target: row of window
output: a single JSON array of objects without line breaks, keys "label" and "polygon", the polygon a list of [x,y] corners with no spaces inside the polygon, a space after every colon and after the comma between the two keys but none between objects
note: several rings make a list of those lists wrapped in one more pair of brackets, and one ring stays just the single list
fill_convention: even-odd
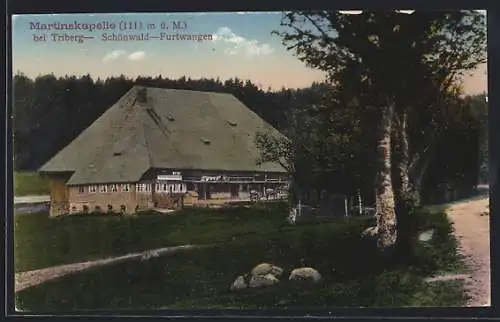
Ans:
[{"label": "row of window", "polygon": [[[130,192],[130,184],[112,184],[110,185],[94,185],[88,186],[88,193],[94,193],[101,192],[99,193],[116,192]],[[161,192],[172,192],[176,193],[181,192],[187,192],[186,185],[181,183],[177,184],[156,184],[156,191]],[[136,184],[136,192],[152,192],[152,184]],[[85,193],[85,186],[79,186],[79,193]]]},{"label": "row of window", "polygon": [[[129,192],[130,190],[130,185],[128,184],[113,184],[109,185],[92,185],[88,187],[88,192],[90,193],[94,193],[101,192],[99,193],[114,192],[119,192],[117,191],[124,192]],[[79,186],[79,193],[84,193],[85,191],[85,187],[83,186]]]},{"label": "row of window", "polygon": [[[187,186],[185,183],[172,183],[168,184],[160,183],[156,183],[156,191],[159,192],[182,193],[192,190],[198,191],[198,185],[190,183],[189,182]],[[91,193],[124,192],[129,192],[131,188],[129,184],[111,184],[109,185],[94,185],[88,186],[88,192]],[[137,192],[142,192],[147,193],[152,191],[152,184],[136,184],[135,188]],[[242,192],[249,192],[251,186],[247,184],[240,185]],[[85,186],[79,186],[79,193],[85,193]],[[212,190],[213,186],[208,189]]]},{"label": "row of window", "polygon": [[186,185],[182,183],[170,184],[158,184],[160,183],[156,184],[156,191],[159,192],[169,192],[178,193],[187,192],[187,190]]},{"label": "row of window", "polygon": [[139,192],[151,192],[152,186],[151,184],[136,184],[136,191]]}]

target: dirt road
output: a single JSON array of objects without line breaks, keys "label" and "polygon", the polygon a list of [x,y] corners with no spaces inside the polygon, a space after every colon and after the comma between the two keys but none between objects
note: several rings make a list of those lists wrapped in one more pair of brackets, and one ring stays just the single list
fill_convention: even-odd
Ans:
[{"label": "dirt road", "polygon": [[50,196],[46,195],[35,195],[31,196],[15,196],[14,199],[14,204],[22,204],[39,203],[46,202],[50,201]]},{"label": "dirt road", "polygon": [[209,247],[209,245],[182,245],[180,246],[174,246],[150,250],[135,253],[131,253],[121,256],[113,257],[97,260],[70,264],[51,267],[24,272],[18,273],[15,274],[15,293],[26,288],[32,287],[51,280],[70,274],[78,272],[97,266],[102,266],[116,263],[127,260],[147,259],[178,251],[204,247]]},{"label": "dirt road", "polygon": [[461,252],[465,257],[468,264],[471,269],[471,278],[465,279],[466,291],[471,298],[467,306],[490,306],[491,300],[490,269],[490,240],[489,217],[489,197],[482,198],[460,201],[449,205],[446,211],[455,228],[455,233],[460,243]]}]

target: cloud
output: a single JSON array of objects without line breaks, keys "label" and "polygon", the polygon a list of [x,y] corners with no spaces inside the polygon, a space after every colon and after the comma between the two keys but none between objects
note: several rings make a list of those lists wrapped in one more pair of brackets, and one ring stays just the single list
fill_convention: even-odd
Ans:
[{"label": "cloud", "polygon": [[143,51],[137,51],[128,55],[128,59],[134,61],[139,61],[144,59],[146,55],[147,54]]},{"label": "cloud", "polygon": [[103,62],[109,62],[117,59],[126,54],[126,51],[122,50],[115,50],[106,54],[102,59]]},{"label": "cloud", "polygon": [[138,51],[131,53],[127,55],[127,51],[123,50],[113,50],[105,55],[102,59],[103,62],[110,62],[116,60],[125,56],[126,55],[127,59],[133,61],[137,61],[144,60],[146,55],[147,54],[143,51]]},{"label": "cloud", "polygon": [[265,43],[259,43],[256,39],[250,40],[245,38],[237,35],[228,27],[226,26],[218,29],[216,33],[213,37],[214,41],[226,44],[230,46],[223,51],[229,55],[236,55],[245,54],[249,58],[257,56],[269,55],[273,53],[274,49],[269,44]]}]

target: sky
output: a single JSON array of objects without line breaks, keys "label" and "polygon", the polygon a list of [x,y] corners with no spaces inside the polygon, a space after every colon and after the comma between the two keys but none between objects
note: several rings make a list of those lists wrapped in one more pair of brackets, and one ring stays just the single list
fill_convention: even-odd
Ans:
[{"label": "sky", "polygon": [[[298,88],[310,86],[312,82],[324,80],[324,72],[309,68],[282,45],[279,36],[270,33],[280,28],[281,12],[255,13],[236,13],[163,13],[19,15],[13,16],[12,53],[13,73],[21,72],[30,77],[52,73],[57,76],[90,74],[94,79],[122,75],[131,77],[144,76],[176,78],[184,76],[194,78],[219,78],[223,80],[236,77],[249,80],[265,89]],[[466,94],[484,93],[487,89],[486,66],[481,66],[463,81]],[[95,26],[95,30],[52,30],[36,29],[38,22],[41,29],[43,25],[56,23],[67,24],[78,23],[80,27]],[[109,39],[111,35],[147,35],[159,38],[144,40],[114,41]],[[61,37],[75,35],[94,37],[93,39],[55,41],[56,34]],[[194,35],[212,39],[198,41],[177,39],[176,33],[185,36]],[[130,30],[135,26],[143,30]],[[108,28],[100,31],[98,27]],[[176,24],[179,28],[174,30]]]}]

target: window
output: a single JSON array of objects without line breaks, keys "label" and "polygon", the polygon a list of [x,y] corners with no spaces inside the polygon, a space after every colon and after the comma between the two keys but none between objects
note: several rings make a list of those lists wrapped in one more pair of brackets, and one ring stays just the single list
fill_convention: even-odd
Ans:
[{"label": "window", "polygon": [[126,210],[126,206],[125,205],[121,205],[120,208],[122,213],[124,213]]},{"label": "window", "polygon": [[109,188],[110,192],[117,192],[117,185],[110,185]]},{"label": "window", "polygon": [[[136,187],[137,192],[151,192],[152,185],[150,184],[137,184]],[[156,186],[156,190],[159,191],[161,190],[160,187],[161,186],[157,184]]]},{"label": "window", "polygon": [[161,190],[165,192],[169,190],[167,190],[167,185],[165,184],[163,184],[163,190]]},{"label": "window", "polygon": [[161,185],[160,184],[156,184],[156,191],[161,191]]},{"label": "window", "polygon": [[105,193],[106,191],[107,193],[107,186],[105,185],[101,185],[99,188],[99,192]]},{"label": "window", "polygon": [[96,193],[97,191],[97,187],[94,185],[90,186],[89,187],[89,192],[92,193]]},{"label": "window", "polygon": [[79,193],[84,193],[85,191],[85,187],[83,186],[79,186],[78,189]]},{"label": "window", "polygon": [[122,192],[129,192],[130,189],[129,184],[123,184],[122,187]]},{"label": "window", "polygon": [[172,172],[173,175],[181,175],[181,172]]},{"label": "window", "polygon": [[113,206],[109,204],[107,206],[108,211],[112,211],[113,210]]},{"label": "window", "polygon": [[98,212],[100,212],[101,211],[101,207],[98,205],[95,206],[95,211]]},{"label": "window", "polygon": [[87,205],[83,205],[82,210],[83,208],[83,212],[85,212],[85,213],[89,211],[89,207]]},{"label": "window", "polygon": [[169,188],[171,188],[169,190],[171,194],[173,191],[173,187],[171,184]]},{"label": "window", "polygon": [[76,206],[72,206],[72,209],[71,207],[72,212],[76,212],[77,210]]}]

